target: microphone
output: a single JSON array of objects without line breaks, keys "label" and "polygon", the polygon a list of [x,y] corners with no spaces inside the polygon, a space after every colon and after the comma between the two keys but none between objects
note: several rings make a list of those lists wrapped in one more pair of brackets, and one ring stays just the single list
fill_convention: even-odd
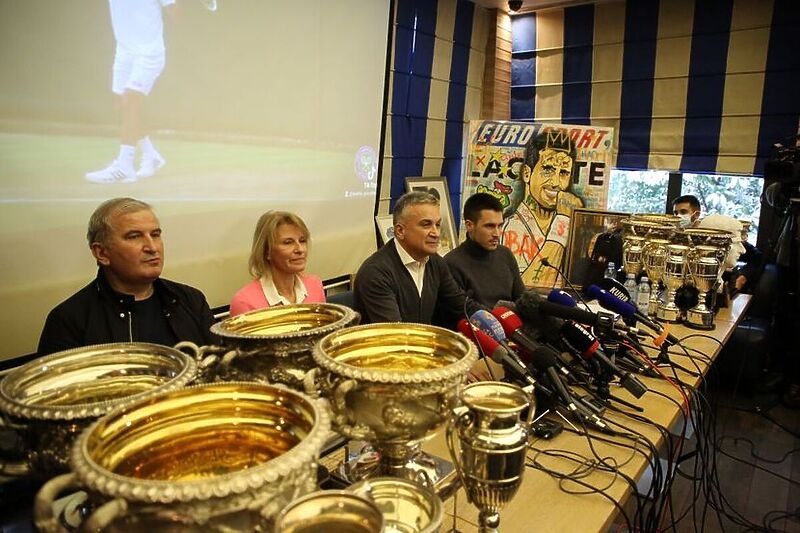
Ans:
[{"label": "microphone", "polygon": [[483,353],[493,361],[510,369],[517,378],[522,380],[551,397],[553,392],[540,384],[534,379],[525,365],[511,352],[500,344],[493,338],[478,327],[469,323],[466,319],[461,319],[458,324],[458,331],[477,344]]},{"label": "microphone", "polygon": [[582,355],[584,359],[589,360],[593,358],[597,359],[619,377],[621,385],[638,399],[649,389],[632,374],[619,368],[602,350],[599,342],[587,329],[580,325],[573,322],[566,322],[561,330],[566,342]]},{"label": "microphone", "polygon": [[[587,290],[587,294],[591,297],[597,299],[601,306],[608,310],[612,311],[621,315],[625,318],[635,318],[652,329],[658,332],[662,332],[664,328],[642,313],[633,305],[623,301],[606,291],[595,285],[590,285]],[[672,345],[678,344],[679,340],[671,334],[668,334],[666,340]]]},{"label": "microphone", "polygon": [[632,301],[630,294],[623,284],[612,278],[604,278],[596,284],[600,287],[600,288],[613,295],[625,302],[635,305]]},{"label": "microphone", "polygon": [[[553,295],[554,299],[568,304],[555,303],[544,299],[533,291],[526,291],[517,301],[517,310],[522,319],[535,321],[544,314],[566,320],[570,320],[594,327],[600,331],[607,332],[617,329],[628,331],[632,329],[625,326],[617,325],[612,314],[603,312],[595,313],[577,308],[574,300],[566,292],[558,291],[562,294]],[[557,327],[560,331],[561,324]]]},{"label": "microphone", "polygon": [[469,321],[472,325],[491,337],[500,345],[504,347],[508,351],[513,351],[511,347],[507,345],[507,339],[503,327],[493,315],[485,309],[481,309],[474,312],[470,317]]}]

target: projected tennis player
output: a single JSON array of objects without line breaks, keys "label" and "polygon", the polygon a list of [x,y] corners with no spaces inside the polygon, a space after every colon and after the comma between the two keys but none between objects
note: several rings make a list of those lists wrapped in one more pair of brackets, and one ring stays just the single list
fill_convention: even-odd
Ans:
[{"label": "projected tennis player", "polygon": [[[175,9],[175,0],[109,0],[111,20],[116,43],[116,50],[113,68],[112,91],[119,96],[120,116],[121,122],[119,155],[107,167],[85,174],[86,180],[96,183],[128,183],[152,176],[165,165],[165,160],[145,133],[142,117],[146,99],[165,66],[165,52],[162,11],[168,12]],[[139,165],[136,169],[137,146],[140,151]]]}]

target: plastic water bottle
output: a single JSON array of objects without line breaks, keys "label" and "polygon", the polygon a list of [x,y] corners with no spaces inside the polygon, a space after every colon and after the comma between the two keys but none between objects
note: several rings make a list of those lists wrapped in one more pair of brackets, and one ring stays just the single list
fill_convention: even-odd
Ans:
[{"label": "plastic water bottle", "polygon": [[645,315],[648,313],[649,302],[651,291],[650,283],[647,277],[643,276],[640,281],[637,291],[636,301],[638,310]]},{"label": "plastic water bottle", "polygon": [[638,308],[638,291],[637,284],[635,278],[635,274],[631,273],[628,273],[626,279],[623,286],[627,290],[631,300],[631,302],[635,303]]},{"label": "plastic water bottle", "polygon": [[609,261],[607,265],[607,267],[605,271],[604,276],[606,278],[616,279],[616,266],[614,262],[613,261]]}]

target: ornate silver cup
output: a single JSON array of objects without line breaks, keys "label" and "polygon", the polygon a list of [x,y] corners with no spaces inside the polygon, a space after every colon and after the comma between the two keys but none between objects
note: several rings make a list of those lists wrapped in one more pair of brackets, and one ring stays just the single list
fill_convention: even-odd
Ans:
[{"label": "ornate silver cup", "polygon": [[384,518],[375,501],[348,491],[334,490],[312,492],[288,504],[280,513],[275,521],[274,533],[382,533],[384,529]]},{"label": "ornate silver cup", "polygon": [[226,352],[215,367],[215,378],[222,381],[239,380],[286,384],[294,388],[302,388],[302,380],[307,371],[315,366],[311,353],[313,346],[326,335],[341,328],[356,325],[360,319],[358,313],[343,305],[324,303],[277,306],[245,313],[222,321],[212,326],[211,331],[220,337],[224,350],[214,347],[199,347],[198,359],[202,359],[210,352]]},{"label": "ornate silver cup", "polygon": [[643,266],[643,253],[646,241],[644,237],[633,235],[625,235],[623,239],[622,259],[624,268],[626,273],[632,273],[638,277],[642,270]]},{"label": "ornate silver cup", "polygon": [[389,477],[365,480],[352,485],[348,490],[365,496],[372,500],[381,511],[385,524],[385,530],[401,533],[436,533],[439,529],[443,520],[442,500],[421,484],[411,480]]},{"label": "ornate silver cup", "polygon": [[68,471],[68,450],[79,433],[92,422],[115,408],[129,404],[145,397],[183,387],[195,378],[198,366],[192,358],[174,348],[146,343],[117,343],[83,347],[60,352],[38,358],[10,372],[0,383],[0,412],[6,424],[17,430],[24,444],[26,456],[25,462],[0,464],[0,472],[7,475],[32,473],[44,477]]},{"label": "ornate silver cup", "polygon": [[671,244],[666,247],[666,261],[663,276],[663,280],[667,290],[667,295],[664,303],[658,307],[657,318],[662,321],[673,323],[680,322],[681,316],[681,311],[674,302],[677,289],[683,285],[685,279],[687,268],[687,253],[690,247],[683,245]]},{"label": "ornate silver cup", "polygon": [[652,281],[653,286],[648,307],[648,315],[652,316],[656,316],[660,303],[658,287],[663,278],[667,257],[667,246],[671,243],[667,240],[661,239],[651,239],[646,242],[643,251],[643,266],[648,278]]},{"label": "ornate silver cup", "polygon": [[514,496],[522,482],[525,466],[530,421],[521,420],[521,412],[530,405],[529,418],[535,410],[531,399],[519,386],[498,382],[480,382],[465,386],[460,395],[463,405],[455,409],[447,430],[447,442],[458,473],[470,502],[479,508],[479,524],[481,532],[495,532],[499,526],[499,512]]},{"label": "ornate silver cup", "polygon": [[232,382],[198,385],[155,396],[110,412],[82,433],[71,449],[70,461],[73,472],[52,479],[43,486],[35,500],[34,519],[40,531],[61,531],[60,522],[53,512],[52,502],[63,490],[86,489],[92,503],[98,506],[81,526],[87,531],[251,531],[263,524],[263,517],[272,518],[292,499],[315,490],[318,455],[329,433],[329,417],[325,400],[311,398],[280,385]]},{"label": "ornate silver cup", "polygon": [[447,421],[451,409],[457,401],[457,386],[464,382],[469,369],[477,359],[475,346],[460,334],[434,326],[405,323],[378,323],[339,330],[323,338],[314,348],[313,356],[319,367],[320,379],[314,380],[313,372],[306,378],[310,388],[318,387],[331,401],[334,429],[347,438],[371,443],[377,453],[377,462],[360,469],[344,468],[342,474],[351,481],[388,475],[415,480],[420,475],[435,485],[443,476],[442,466],[419,452],[420,442],[431,436]]}]

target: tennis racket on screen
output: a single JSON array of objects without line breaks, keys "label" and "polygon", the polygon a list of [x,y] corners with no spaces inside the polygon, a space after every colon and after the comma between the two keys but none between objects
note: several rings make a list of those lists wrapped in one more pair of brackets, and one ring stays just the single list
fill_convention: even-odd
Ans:
[{"label": "tennis racket on screen", "polygon": [[218,5],[217,0],[199,0],[200,2],[208,11],[213,12],[217,10]]}]

